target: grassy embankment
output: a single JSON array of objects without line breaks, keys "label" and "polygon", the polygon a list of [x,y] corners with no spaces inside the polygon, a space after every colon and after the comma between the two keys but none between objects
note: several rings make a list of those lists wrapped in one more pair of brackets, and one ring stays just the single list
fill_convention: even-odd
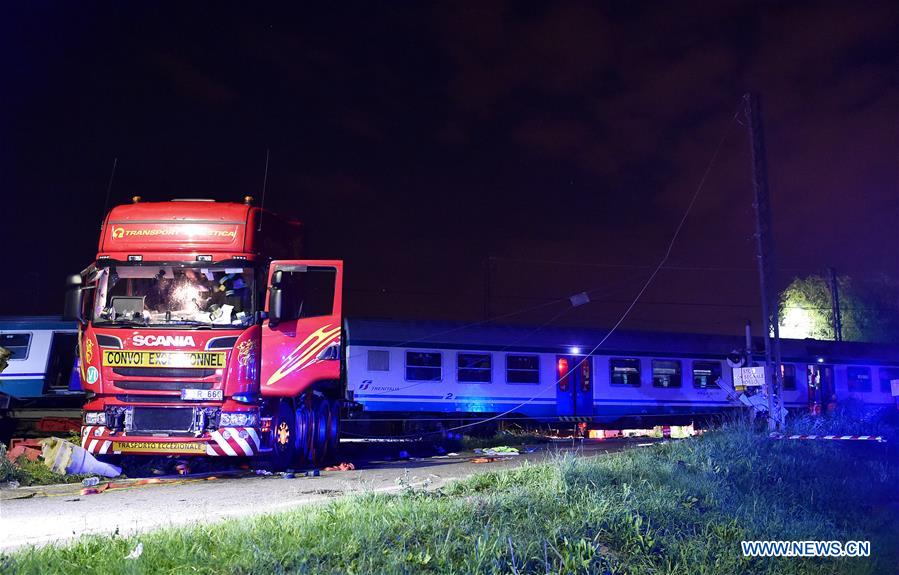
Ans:
[{"label": "grassy embankment", "polygon": [[[561,457],[550,463],[482,474],[433,492],[408,488],[400,495],[362,495],[311,508],[196,528],[169,529],[135,537],[92,537],[63,548],[27,550],[0,559],[0,571],[7,573],[395,573],[720,573],[896,573],[899,562],[899,466],[881,446],[775,441],[737,425],[701,437],[642,448],[593,459]],[[740,550],[740,540],[871,540],[871,558],[815,559],[744,559]],[[124,559],[141,542],[143,553],[138,559]]]}]

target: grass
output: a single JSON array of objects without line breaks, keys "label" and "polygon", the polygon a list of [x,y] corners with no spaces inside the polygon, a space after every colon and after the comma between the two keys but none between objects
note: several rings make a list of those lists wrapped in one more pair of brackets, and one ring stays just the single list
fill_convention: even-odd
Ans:
[{"label": "grass", "polygon": [[[874,447],[807,442],[773,441],[743,425],[731,425],[703,436],[590,459],[560,456],[549,463],[481,474],[433,492],[409,488],[397,495],[360,495],[294,511],[201,527],[169,529],[132,537],[89,537],[66,547],[30,549],[0,558],[0,573],[522,573],[731,574],[894,573],[899,560],[899,464]],[[740,540],[871,540],[871,558],[817,559],[745,559],[740,554]],[[125,559],[140,542],[143,551],[138,559]]]}]

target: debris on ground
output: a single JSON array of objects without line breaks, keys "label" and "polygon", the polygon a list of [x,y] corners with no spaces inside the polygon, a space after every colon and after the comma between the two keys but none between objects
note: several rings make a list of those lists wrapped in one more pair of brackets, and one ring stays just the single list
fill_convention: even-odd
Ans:
[{"label": "debris on ground", "polygon": [[355,470],[355,466],[352,463],[344,462],[337,465],[326,467],[323,469],[326,471],[346,471]]},{"label": "debris on ground", "polygon": [[471,463],[478,464],[489,463],[494,462],[498,460],[498,458],[492,457],[477,457],[472,459],[471,458]]},{"label": "debris on ground", "polygon": [[98,485],[100,480],[98,477],[94,476],[93,477],[89,477],[82,480],[82,486],[85,487],[92,487]]},{"label": "debris on ground", "polygon": [[52,471],[61,475],[72,474],[96,474],[108,477],[116,477],[121,475],[121,468],[99,461],[85,449],[61,438],[52,437],[41,440],[43,463]]},{"label": "debris on ground", "polygon": [[125,557],[125,559],[132,560],[139,558],[142,554],[143,550],[143,546],[141,542],[139,542],[136,547],[132,550],[130,554]]},{"label": "debris on ground", "polygon": [[520,454],[519,449],[517,448],[506,446],[499,446],[483,449],[475,449],[474,452],[488,456],[504,455],[505,456],[516,456]]},{"label": "debris on ground", "polygon": [[41,456],[42,448],[39,440],[13,440],[11,449],[6,453],[6,457],[9,462],[15,464],[20,457],[24,457],[30,461],[35,461]]},{"label": "debris on ground", "polygon": [[273,475],[273,472],[263,469],[257,469],[253,471],[255,472],[254,473],[259,476],[269,476]]}]

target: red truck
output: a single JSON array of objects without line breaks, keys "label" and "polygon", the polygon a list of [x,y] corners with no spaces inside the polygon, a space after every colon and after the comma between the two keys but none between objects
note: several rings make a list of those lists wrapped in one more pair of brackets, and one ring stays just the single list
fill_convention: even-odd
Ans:
[{"label": "red truck", "polygon": [[251,197],[243,203],[223,203],[206,200],[176,200],[168,202],[142,202],[137,197],[132,204],[114,207],[103,222],[96,262],[68,279],[65,317],[79,321],[80,376],[88,399],[83,408],[82,446],[100,456],[135,454],[220,457],[267,456],[277,469],[305,464],[317,465],[336,452],[339,441],[341,410],[345,408],[346,386],[341,367],[342,323],[342,261],[301,260],[302,224],[252,205]]}]

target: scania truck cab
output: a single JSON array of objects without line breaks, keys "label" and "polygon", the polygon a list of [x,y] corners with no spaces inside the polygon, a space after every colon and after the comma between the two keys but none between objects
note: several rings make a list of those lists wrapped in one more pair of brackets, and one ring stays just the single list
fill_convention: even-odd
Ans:
[{"label": "scania truck cab", "polygon": [[253,206],[250,197],[243,203],[223,203],[206,200],[142,202],[137,197],[132,204],[113,207],[103,222],[96,260],[81,273],[67,279],[66,317],[79,321],[80,374],[87,401],[83,408],[82,447],[97,455],[265,456],[278,468],[307,464],[316,465],[336,452],[339,440],[340,416],[346,393],[341,367],[342,321],[341,309],[342,261],[301,260],[302,224]]}]

